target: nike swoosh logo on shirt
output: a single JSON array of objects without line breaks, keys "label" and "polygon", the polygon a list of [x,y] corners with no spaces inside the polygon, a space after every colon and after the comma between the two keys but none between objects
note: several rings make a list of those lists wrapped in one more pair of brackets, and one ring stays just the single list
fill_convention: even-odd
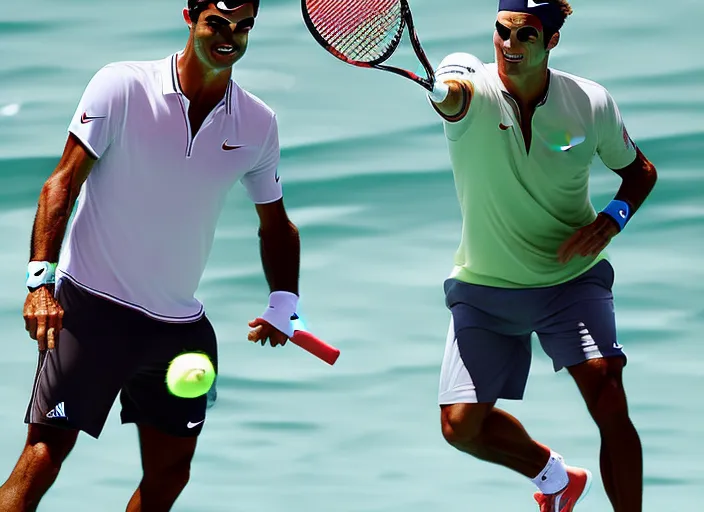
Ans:
[{"label": "nike swoosh logo on shirt", "polygon": [[225,151],[229,151],[238,149],[243,147],[242,145],[238,145],[234,146],[228,145],[228,140],[226,140],[223,142],[222,149]]},{"label": "nike swoosh logo on shirt", "polygon": [[187,428],[191,429],[194,428],[204,422],[206,420],[202,420],[198,422],[196,422],[194,423],[189,421],[187,425]]},{"label": "nike swoosh logo on shirt", "polygon": [[562,146],[560,146],[561,151],[566,152],[584,142],[586,138],[582,136],[578,136],[573,138],[569,144]]},{"label": "nike swoosh logo on shirt", "polygon": [[93,120],[106,118],[108,116],[88,116],[86,111],[82,115],[80,120],[82,124],[86,124],[93,121]]}]

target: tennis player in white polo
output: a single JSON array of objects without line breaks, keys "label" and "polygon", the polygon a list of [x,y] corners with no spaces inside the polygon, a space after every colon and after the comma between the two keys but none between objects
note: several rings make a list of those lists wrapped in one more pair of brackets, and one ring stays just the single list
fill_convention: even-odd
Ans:
[{"label": "tennis player in white polo", "polygon": [[[507,467],[529,478],[538,487],[535,496],[542,512],[570,512],[589,489],[590,471],[565,465],[562,455],[533,440],[516,418],[494,406],[499,399],[522,400],[531,364],[531,334],[536,333],[543,349],[552,360],[555,371],[566,368],[573,377],[601,434],[601,470],[604,487],[616,512],[642,511],[642,450],[638,434],[630,419],[622,379],[626,358],[616,332],[612,287],[615,273],[604,250],[612,238],[623,229],[648,196],[656,181],[656,170],[630,138],[613,97],[598,83],[547,67],[550,52],[558,43],[562,26],[572,10],[567,0],[500,0],[493,39],[496,63],[486,64],[467,52],[448,55],[440,64],[435,76],[451,86],[446,100],[432,104],[442,117],[463,218],[461,241],[455,257],[454,270],[445,284],[446,303],[452,315],[441,372],[439,395],[443,435],[452,446],[481,459]],[[613,200],[597,214],[588,196],[591,161],[597,156],[623,180]],[[543,413],[547,418],[564,414],[559,408],[548,407]]]},{"label": "tennis player in white polo", "polygon": [[[190,0],[183,16],[191,31],[184,50],[158,61],[112,63],[99,70],[88,84],[69,127],[69,135],[62,158],[42,189],[33,230],[24,315],[30,336],[38,342],[40,352],[36,378],[26,416],[28,439],[15,469],[0,490],[0,511],[33,511],[56,478],[80,431],[98,438],[116,397],[120,396],[122,422],[138,425],[144,476],[126,510],[156,512],[169,510],[189,480],[190,463],[206,416],[206,396],[185,400],[169,394],[164,383],[168,363],[182,351],[200,351],[209,355],[217,369],[217,337],[195,293],[207,261],[217,221],[230,187],[241,181],[254,204],[260,220],[259,235],[263,268],[270,287],[270,308],[250,323],[262,344],[283,345],[292,334],[291,319],[297,308],[300,249],[298,232],[285,211],[278,169],[280,155],[276,114],[260,100],[238,86],[231,76],[233,65],[244,55],[260,2],[229,0],[216,2]],[[77,207],[73,223],[68,222],[76,199]]]}]

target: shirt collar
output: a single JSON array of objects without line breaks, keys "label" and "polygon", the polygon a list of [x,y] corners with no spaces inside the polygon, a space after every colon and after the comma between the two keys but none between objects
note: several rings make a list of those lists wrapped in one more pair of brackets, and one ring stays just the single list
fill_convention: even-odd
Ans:
[{"label": "shirt collar", "polygon": [[[547,101],[549,94],[552,74],[549,68],[547,71],[547,78],[546,87],[544,95],[541,99],[536,105],[536,107],[543,106]],[[513,97],[508,91],[506,87],[498,74],[497,70],[496,80],[497,79],[499,86],[501,90],[504,95],[513,99]]]},{"label": "shirt collar", "polygon": [[[179,54],[175,53],[170,57],[162,61],[161,67],[162,89],[163,95],[178,94],[183,95],[178,78],[177,61]],[[232,79],[229,82],[224,98],[225,110],[227,114],[232,114],[234,107],[234,83]]]},{"label": "shirt collar", "polygon": [[178,54],[173,54],[172,56],[162,61],[161,67],[162,87],[162,91],[164,95],[175,94],[183,94],[178,83],[176,64]]}]

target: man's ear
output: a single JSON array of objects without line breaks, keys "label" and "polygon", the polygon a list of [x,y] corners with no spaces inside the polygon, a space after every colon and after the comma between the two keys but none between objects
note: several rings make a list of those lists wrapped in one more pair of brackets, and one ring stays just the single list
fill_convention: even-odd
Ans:
[{"label": "man's ear", "polygon": [[193,24],[193,22],[190,17],[190,13],[189,9],[185,8],[183,10],[183,17],[190,30],[192,28]]},{"label": "man's ear", "polygon": [[560,32],[555,32],[557,33],[553,34],[550,40],[546,49],[549,51],[555,48],[559,42],[560,38]]}]

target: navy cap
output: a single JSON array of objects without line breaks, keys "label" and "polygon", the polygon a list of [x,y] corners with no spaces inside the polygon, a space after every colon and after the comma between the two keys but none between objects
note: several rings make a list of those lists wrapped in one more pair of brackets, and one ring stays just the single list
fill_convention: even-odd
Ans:
[{"label": "navy cap", "polygon": [[254,15],[257,16],[260,0],[219,0],[221,1],[214,0],[188,0],[188,7],[192,10],[197,8],[199,9],[207,6],[208,4],[213,3],[218,10],[224,13],[228,13],[231,12],[245,4],[249,3],[253,4],[254,10]]},{"label": "navy cap", "polygon": [[561,7],[555,3],[549,3],[544,0],[499,0],[499,12],[503,11],[518,12],[530,14],[534,15],[540,19],[545,28],[556,30],[560,28],[564,22],[564,18]]}]

